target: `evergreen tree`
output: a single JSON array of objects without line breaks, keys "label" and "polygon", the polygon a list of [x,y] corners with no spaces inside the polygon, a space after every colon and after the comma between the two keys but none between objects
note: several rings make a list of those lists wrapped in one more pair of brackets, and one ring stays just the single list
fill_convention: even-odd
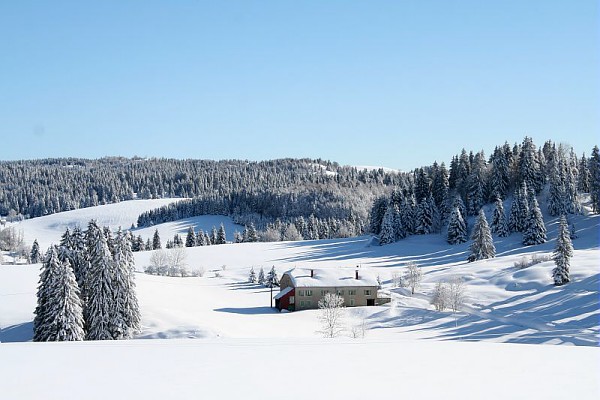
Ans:
[{"label": "evergreen tree", "polygon": [[590,193],[590,172],[588,166],[588,161],[584,152],[580,160],[578,170],[579,170],[578,181],[578,188],[579,192],[584,193]]},{"label": "evergreen tree", "polygon": [[212,245],[210,236],[209,236],[208,232],[204,232],[204,244],[205,246],[209,246]]},{"label": "evergreen tree", "polygon": [[435,219],[436,211],[433,207],[435,206],[432,201],[429,200],[429,198],[423,198],[419,204],[417,208],[417,221],[416,234],[428,234],[434,232],[435,228]]},{"label": "evergreen tree", "polygon": [[48,341],[50,337],[56,336],[56,332],[54,331],[51,318],[52,314],[51,292],[57,285],[58,266],[60,262],[58,256],[58,252],[56,246],[51,246],[46,253],[41,270],[37,293],[37,305],[34,313],[35,315],[33,323],[33,341],[39,342],[42,341]]},{"label": "evergreen tree", "polygon": [[248,228],[247,226],[247,242],[258,242],[258,235],[255,227],[253,223],[252,222]]},{"label": "evergreen tree", "polygon": [[215,226],[213,226],[211,231],[210,238],[211,245],[215,245],[218,244],[217,230]]},{"label": "evergreen tree", "polygon": [[112,309],[111,327],[112,337],[115,339],[125,339],[130,338],[141,329],[141,319],[139,307],[135,290],[135,263],[129,237],[128,235],[122,234],[120,227],[115,240],[114,271],[111,288],[113,293],[113,301],[114,305]]},{"label": "evergreen tree", "polygon": [[510,231],[507,222],[502,200],[499,196],[496,199],[494,212],[493,214],[491,226],[491,232],[496,234],[500,237],[506,237],[510,235]]},{"label": "evergreen tree", "polygon": [[390,204],[385,212],[383,220],[381,226],[379,237],[379,244],[382,245],[389,244],[395,242],[396,238],[396,234],[394,224],[394,207]]},{"label": "evergreen tree", "polygon": [[423,168],[419,168],[415,173],[415,186],[414,191],[415,197],[418,203],[421,203],[423,199],[425,199],[429,196],[431,192],[430,183],[430,179],[428,175]]},{"label": "evergreen tree", "polygon": [[225,224],[221,223],[218,231],[216,240],[216,244],[226,244],[226,235],[224,225]]},{"label": "evergreen tree", "polygon": [[592,208],[595,213],[600,213],[600,151],[598,146],[594,146],[591,157],[589,161],[590,185],[590,192],[592,203]]},{"label": "evergreen tree", "polygon": [[494,258],[495,256],[495,248],[490,230],[483,209],[480,209],[476,222],[474,226],[471,238],[473,241],[470,247],[470,254],[467,260],[470,262],[483,259]]},{"label": "evergreen tree", "polygon": [[527,218],[530,213],[528,204],[527,199],[527,186],[524,182],[521,187],[515,190],[511,207],[509,219],[509,227],[512,232],[524,232],[527,226]]},{"label": "evergreen tree", "polygon": [[519,156],[518,167],[519,178],[521,183],[525,183],[529,189],[533,190],[537,193],[540,193],[543,183],[543,179],[541,174],[539,161],[536,147],[531,138],[525,137],[522,144]]},{"label": "evergreen tree", "polygon": [[461,214],[459,207],[455,206],[450,216],[448,228],[447,239],[448,244],[458,244],[463,243],[467,241],[467,230],[465,222]]},{"label": "evergreen tree", "polygon": [[[383,221],[384,215],[387,209],[388,200],[385,196],[381,196],[375,200],[371,209],[370,214],[370,232],[376,235],[380,235],[381,226]],[[304,232],[305,227],[304,226],[300,227],[296,227],[299,229],[299,232]],[[304,220],[302,217],[302,223]]]},{"label": "evergreen tree", "polygon": [[400,218],[402,225],[402,230],[408,235],[415,233],[415,211],[414,196],[408,196],[403,199],[400,211]]},{"label": "evergreen tree", "polygon": [[41,262],[41,257],[40,250],[38,241],[35,239],[32,246],[30,254],[30,260],[32,264],[36,264]]},{"label": "evergreen tree", "polygon": [[459,210],[465,224],[465,227],[468,227],[468,223],[466,219],[467,213],[466,208],[462,199],[459,195],[456,195],[453,200],[452,206],[452,210],[454,207],[458,207]]},{"label": "evergreen tree", "polygon": [[149,250],[153,250],[153,246],[150,240],[150,238],[148,238],[145,244],[145,249],[151,251]]},{"label": "evergreen tree", "polygon": [[[266,278],[265,286],[269,288],[275,287],[279,287],[279,278],[278,278],[276,270],[274,266],[272,266],[272,267],[268,274]],[[262,267],[261,270],[262,272]]]},{"label": "evergreen tree", "polygon": [[234,231],[234,243],[241,243],[243,242],[243,238],[242,234],[238,231]]},{"label": "evergreen tree", "polygon": [[252,266],[249,274],[249,278],[248,279],[249,283],[256,283],[257,281],[257,277],[253,267]]},{"label": "evergreen tree", "polygon": [[196,234],[196,246],[204,246],[205,244],[205,238],[204,233],[202,229],[200,229]]},{"label": "evergreen tree", "polygon": [[534,196],[531,200],[530,209],[530,213],[527,219],[526,225],[527,227],[523,235],[523,245],[532,245],[541,244],[546,242],[546,228],[543,219],[542,214],[536,199]]},{"label": "evergreen tree", "polygon": [[86,340],[109,340],[113,338],[113,310],[116,308],[113,300],[114,295],[112,286],[113,282],[113,265],[112,256],[109,249],[104,235],[100,234],[97,241],[93,247],[90,256],[90,265],[89,276],[92,283],[89,287],[88,300],[85,316],[86,320]]},{"label": "evergreen tree", "polygon": [[187,233],[186,237],[185,246],[188,247],[192,247],[196,246],[196,234],[194,231],[194,230],[193,226],[190,226]]},{"label": "evergreen tree", "polygon": [[510,170],[509,163],[506,152],[504,151],[502,147],[496,147],[492,157],[489,181],[490,193],[490,199],[494,200],[498,198],[503,198],[507,195],[510,183]]},{"label": "evergreen tree", "polygon": [[566,218],[563,214],[560,219],[560,220],[556,245],[553,255],[553,259],[555,263],[555,267],[552,272],[555,286],[560,286],[566,283],[570,282],[570,274],[569,270],[570,264],[570,259],[573,255],[573,250]]},{"label": "evergreen tree", "polygon": [[158,229],[156,229],[153,236],[152,245],[152,250],[157,250],[162,248],[160,236],[159,237]]},{"label": "evergreen tree", "polygon": [[264,285],[265,281],[265,276],[264,269],[261,267],[259,271],[258,278],[258,283],[262,285]]},{"label": "evergreen tree", "polygon": [[48,305],[50,309],[51,333],[46,340],[49,341],[80,341],[84,339],[84,324],[82,306],[79,290],[74,274],[68,259],[55,265],[56,271],[56,279],[50,293],[48,300]]},{"label": "evergreen tree", "polygon": [[479,209],[483,206],[485,198],[485,170],[486,166],[483,152],[478,152],[474,158],[473,164],[471,169],[471,173],[467,180],[467,211],[468,215],[476,215]]}]

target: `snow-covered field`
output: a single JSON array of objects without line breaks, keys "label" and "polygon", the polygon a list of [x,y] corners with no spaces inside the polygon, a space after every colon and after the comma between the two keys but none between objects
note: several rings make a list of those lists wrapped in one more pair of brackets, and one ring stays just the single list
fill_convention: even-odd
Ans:
[{"label": "snow-covered field", "polygon": [[[165,338],[171,340],[137,340],[124,342],[39,344],[22,342],[32,340],[31,324],[39,266],[0,266],[0,393],[7,398],[69,398],[79,395],[68,388],[75,380],[99,389],[87,392],[85,398],[106,398],[109,394],[103,383],[111,378],[120,389],[119,398],[231,397],[241,395],[247,398],[312,397],[362,398],[370,394],[434,398],[598,398],[600,369],[600,280],[599,215],[582,215],[574,218],[579,236],[573,243],[576,252],[571,263],[572,283],[557,289],[551,279],[552,261],[545,261],[521,270],[513,265],[522,259],[550,255],[558,227],[555,219],[546,219],[549,243],[522,248],[519,234],[496,240],[497,258],[471,263],[465,261],[468,244],[449,246],[441,235],[413,236],[389,246],[376,246],[369,237],[316,241],[234,244],[186,249],[188,267],[206,269],[204,277],[176,278],[137,274],[138,295],[142,312],[143,339]],[[368,330],[365,339],[322,339],[315,333],[319,328],[316,310],[281,314],[270,308],[270,290],[245,282],[251,266],[268,270],[274,265],[280,274],[290,268],[370,268],[383,279],[383,290],[393,295],[392,303],[377,307],[347,309],[347,326],[366,320]],[[428,300],[436,281],[464,277],[467,290],[466,306],[457,314],[435,311]],[[392,273],[401,272],[408,261],[418,262],[424,273],[423,285],[413,297],[404,288],[392,288]],[[48,216],[22,222],[26,237],[43,234],[55,241],[61,236],[68,212],[55,215],[55,226],[47,222]],[[163,242],[176,232],[185,233],[190,221],[158,225]],[[127,216],[114,214],[115,225],[130,226],[139,212]],[[136,267],[141,271],[148,264],[151,252],[136,253]],[[94,374],[88,374],[79,367],[94,359]],[[80,221],[94,214],[103,224],[102,211],[90,209]],[[310,385],[284,384],[291,379],[296,383],[305,378]],[[228,235],[234,230],[226,224]]]}]

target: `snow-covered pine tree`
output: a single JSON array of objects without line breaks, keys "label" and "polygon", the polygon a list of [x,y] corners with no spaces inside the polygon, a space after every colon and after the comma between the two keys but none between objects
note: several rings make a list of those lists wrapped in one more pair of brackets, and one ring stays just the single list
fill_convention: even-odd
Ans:
[{"label": "snow-covered pine tree", "polygon": [[404,225],[401,218],[402,218],[401,215],[399,207],[397,204],[392,204],[393,212],[392,210],[393,216],[393,224],[394,228],[395,240],[399,240],[404,238],[408,235],[404,229]]},{"label": "snow-covered pine tree", "polygon": [[216,244],[226,244],[226,234],[225,230],[224,225],[225,224],[221,223],[218,231],[216,240]]},{"label": "snow-covered pine tree", "polygon": [[465,222],[461,214],[459,207],[455,206],[450,216],[449,221],[447,237],[447,242],[450,244],[458,244],[463,243],[467,241],[467,231]]},{"label": "snow-covered pine tree", "polygon": [[209,246],[212,245],[210,236],[209,236],[208,232],[204,232],[204,244],[205,246]]},{"label": "snow-covered pine tree", "polygon": [[37,290],[37,305],[34,313],[35,315],[33,323],[33,342],[46,341],[56,333],[52,331],[51,317],[52,305],[50,302],[51,292],[56,286],[58,267],[59,263],[58,252],[56,246],[51,246],[46,253],[42,265],[39,282]]},{"label": "snow-covered pine tree", "polygon": [[56,270],[54,285],[50,290],[50,294],[48,299],[48,303],[50,314],[48,318],[51,325],[50,334],[46,339],[48,341],[80,341],[84,339],[84,324],[82,306],[79,290],[74,274],[68,259],[67,259],[55,266]]},{"label": "snow-covered pine tree", "polygon": [[204,232],[201,228],[196,234],[196,246],[204,246],[205,244]]},{"label": "snow-covered pine tree", "polygon": [[253,267],[251,267],[251,269],[249,273],[248,282],[251,283],[256,283],[257,281],[257,277]]},{"label": "snow-covered pine tree", "polygon": [[543,184],[543,177],[540,170],[540,164],[535,145],[530,137],[525,137],[522,144],[518,162],[518,170],[520,182],[526,184],[529,189],[536,191],[534,192],[539,193]]},{"label": "snow-covered pine tree", "polygon": [[259,271],[258,277],[258,281],[257,281],[259,284],[264,285],[265,283],[265,275],[263,267],[261,267]]},{"label": "snow-covered pine tree", "polygon": [[474,226],[471,238],[473,241],[470,247],[470,254],[467,261],[472,262],[478,260],[491,258],[495,258],[495,248],[492,237],[483,209],[480,209],[477,219]]},{"label": "snow-covered pine tree", "polygon": [[477,215],[479,209],[483,206],[485,198],[485,177],[486,163],[483,152],[480,152],[475,155],[470,174],[467,180],[467,211],[468,215]]},{"label": "snow-covered pine tree", "polygon": [[530,213],[527,219],[526,228],[523,234],[523,245],[533,245],[545,243],[547,239],[546,234],[546,229],[541,211],[535,197],[531,198],[530,205],[529,204]]},{"label": "snow-covered pine tree", "polygon": [[235,230],[234,233],[234,243],[242,243],[243,241],[243,237],[241,233],[239,231]]},{"label": "snow-covered pine tree", "polygon": [[579,162],[578,173],[579,171],[578,180],[578,189],[580,193],[589,193],[590,189],[590,172],[588,166],[588,160],[584,152]]},{"label": "snow-covered pine tree", "polygon": [[38,243],[37,239],[35,239],[32,245],[32,246],[30,254],[30,260],[32,264],[36,264],[41,262],[42,258],[40,251],[39,243]]},{"label": "snow-covered pine tree", "polygon": [[490,227],[492,233],[496,233],[500,237],[506,237],[510,235],[510,231],[507,222],[502,199],[498,196],[496,199],[494,212],[493,213],[492,222]]},{"label": "snow-covered pine tree", "polygon": [[185,246],[188,247],[192,247],[196,246],[196,234],[193,226],[190,226],[188,229],[186,237]]},{"label": "snow-covered pine tree", "polygon": [[592,203],[592,208],[595,213],[600,213],[600,151],[598,146],[594,146],[591,156],[589,160],[589,165],[588,167],[590,175],[590,192]]},{"label": "snow-covered pine tree", "polygon": [[416,234],[429,234],[435,231],[435,220],[436,210],[432,207],[435,206],[434,202],[429,200],[430,196],[422,199],[417,208],[417,219]]},{"label": "snow-covered pine tree", "polygon": [[140,330],[140,312],[135,289],[134,272],[135,268],[133,254],[128,236],[122,233],[119,227],[115,241],[114,270],[111,287],[113,295],[113,307],[111,310],[111,318],[110,329],[113,339],[127,339],[131,337]]},{"label": "snow-covered pine tree", "polygon": [[[383,221],[384,215],[387,209],[388,200],[386,196],[381,196],[376,199],[373,204],[370,211],[370,232],[375,235],[380,235],[381,226]],[[301,228],[297,227],[300,232],[304,232],[305,227],[303,223]],[[302,219],[302,223],[305,220],[301,217]]]},{"label": "snow-covered pine tree", "polygon": [[553,152],[548,166],[549,172],[548,180],[549,182],[549,189],[547,203],[548,213],[552,216],[556,216],[565,213],[566,198],[565,181],[563,163],[559,156],[559,153]]},{"label": "snow-covered pine tree", "polygon": [[570,282],[570,259],[573,255],[573,250],[566,218],[563,214],[560,219],[560,220],[556,245],[553,255],[553,259],[555,263],[555,267],[552,272],[555,286],[560,286],[566,283]]},{"label": "snow-covered pine tree", "polygon": [[381,226],[379,236],[379,244],[384,245],[392,243],[396,241],[396,235],[394,223],[394,207],[390,204],[385,212],[383,220]]},{"label": "snow-covered pine tree", "polygon": [[402,201],[400,212],[400,217],[403,231],[406,232],[406,235],[412,235],[415,231],[415,219],[416,221],[415,212],[415,207],[414,198],[411,194],[410,196],[405,197]]},{"label": "snow-covered pine tree", "polygon": [[153,248],[152,243],[151,244],[150,238],[148,238],[145,244],[145,249],[149,251],[154,249]]},{"label": "snow-covered pine tree", "polygon": [[88,299],[87,306],[85,310],[86,328],[86,340],[109,340],[113,338],[113,311],[115,307],[112,286],[114,272],[112,256],[109,249],[104,235],[100,234],[97,241],[90,254],[90,267],[88,272],[90,285],[88,289]]},{"label": "snow-covered pine tree", "polygon": [[465,227],[468,228],[468,223],[466,219],[467,213],[465,205],[460,195],[455,195],[453,199],[452,205],[452,209],[454,209],[454,207],[458,207],[458,208],[463,219],[465,224]]},{"label": "snow-covered pine tree", "polygon": [[269,272],[266,277],[265,286],[269,288],[275,287],[279,287],[279,279],[276,270],[274,266],[273,265],[271,269]]},{"label": "snow-covered pine tree", "polygon": [[73,247],[71,241],[71,236],[70,229],[67,227],[60,240],[58,250],[59,259],[62,261],[66,260],[70,260],[71,256],[71,252]]},{"label": "snow-covered pine tree", "polygon": [[511,205],[509,220],[509,227],[512,232],[524,232],[527,226],[527,218],[529,214],[529,208],[527,200],[527,195],[528,191],[527,186],[524,182],[519,189],[515,189],[515,193],[513,197],[513,201]]},{"label": "snow-covered pine tree", "polygon": [[[247,231],[247,242],[258,242],[258,234],[254,225],[254,223],[251,223],[248,228]],[[314,234],[316,235],[316,229]]]},{"label": "snow-covered pine tree", "polygon": [[491,199],[504,198],[508,192],[510,181],[510,174],[509,163],[505,152],[502,147],[496,147],[492,156],[490,174],[489,178],[490,196]]},{"label": "snow-covered pine tree", "polygon": [[153,235],[152,246],[152,250],[157,250],[162,248],[161,241],[158,231],[158,229],[156,229]]}]

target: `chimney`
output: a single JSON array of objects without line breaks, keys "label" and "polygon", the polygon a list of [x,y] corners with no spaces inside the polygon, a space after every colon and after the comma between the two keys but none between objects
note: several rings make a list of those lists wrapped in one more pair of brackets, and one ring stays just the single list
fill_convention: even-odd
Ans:
[{"label": "chimney", "polygon": [[310,275],[312,279],[314,276],[314,270],[313,269],[309,270],[311,271],[311,275]]},{"label": "chimney", "polygon": [[359,275],[358,268],[355,272],[355,279],[357,280],[359,279]]}]

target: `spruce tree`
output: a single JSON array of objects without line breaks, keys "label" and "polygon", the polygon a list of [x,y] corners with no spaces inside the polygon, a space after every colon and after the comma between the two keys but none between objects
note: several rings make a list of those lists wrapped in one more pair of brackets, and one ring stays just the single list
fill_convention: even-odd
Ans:
[{"label": "spruce tree", "polygon": [[533,197],[530,203],[530,213],[527,219],[525,232],[523,234],[523,241],[522,241],[524,245],[533,245],[545,243],[547,239],[546,236],[546,228],[544,223],[542,214],[536,199]]},{"label": "spruce tree", "polygon": [[49,320],[51,324],[51,334],[47,337],[46,341],[80,341],[84,339],[84,324],[82,306],[79,290],[74,274],[68,259],[55,266],[57,269],[54,285],[51,289],[48,303],[50,310]]},{"label": "spruce tree", "polygon": [[221,223],[219,229],[217,233],[216,242],[216,244],[226,244],[226,235],[224,225],[225,224]]},{"label": "spruce tree", "polygon": [[253,267],[251,267],[251,270],[250,270],[248,279],[249,283],[256,283],[257,281],[257,277]]},{"label": "spruce tree", "polygon": [[412,195],[404,198],[401,205],[400,214],[400,218],[402,225],[402,230],[408,235],[415,233],[415,211],[414,198]]},{"label": "spruce tree", "polygon": [[158,229],[156,229],[153,236],[152,245],[152,250],[157,250],[162,248],[160,237],[158,231]]},{"label": "spruce tree", "polygon": [[258,278],[258,283],[262,285],[264,285],[265,281],[265,275],[263,267],[261,267],[259,271]]},{"label": "spruce tree", "polygon": [[592,208],[595,213],[600,213],[600,151],[598,146],[594,146],[591,157],[589,161],[590,185],[590,192],[592,203]]},{"label": "spruce tree", "polygon": [[570,282],[570,260],[573,255],[573,250],[566,218],[563,214],[560,219],[560,220],[556,245],[553,255],[553,259],[555,263],[555,267],[552,272],[555,286],[560,286],[566,283]]},{"label": "spruce tree", "polygon": [[448,228],[447,239],[448,244],[458,244],[463,243],[467,241],[467,230],[465,222],[461,214],[459,207],[455,206],[450,216]]},{"label": "spruce tree", "polygon": [[33,265],[34,264],[40,263],[42,258],[40,252],[39,244],[37,240],[38,239],[35,239],[32,245],[31,251],[30,254],[30,261]]},{"label": "spruce tree", "polygon": [[274,266],[272,266],[272,267],[268,274],[267,275],[266,279],[265,286],[269,288],[275,287],[279,287],[279,278],[278,278],[276,270]]},{"label": "spruce tree", "polygon": [[122,233],[120,227],[115,240],[114,271],[111,288],[113,292],[113,298],[114,306],[112,310],[111,327],[112,337],[115,339],[125,339],[130,338],[136,333],[140,331],[141,325],[141,321],[140,312],[135,289],[135,264],[130,242],[129,236]]},{"label": "spruce tree", "polygon": [[190,226],[187,233],[185,244],[186,247],[194,247],[196,244],[196,235],[192,226]]},{"label": "spruce tree", "polygon": [[483,152],[480,152],[475,156],[470,175],[467,180],[467,211],[468,215],[477,215],[479,209],[483,206],[485,198],[485,170],[486,166]]},{"label": "spruce tree", "polygon": [[[258,236],[254,223],[251,223],[249,227],[248,226],[247,237],[247,241],[250,242],[258,242]],[[313,218],[315,217],[311,215]]]},{"label": "spruce tree", "polygon": [[480,209],[476,222],[474,226],[471,238],[473,242],[470,247],[470,254],[467,260],[470,262],[483,259],[494,258],[495,256],[495,248],[490,230],[483,209]]},{"label": "spruce tree", "polygon": [[509,227],[512,232],[524,232],[527,226],[527,219],[530,212],[528,203],[527,199],[528,189],[526,184],[522,184],[520,188],[515,190],[511,207],[509,219]]},{"label": "spruce tree", "polygon": [[41,270],[37,293],[37,305],[34,313],[35,315],[33,323],[33,341],[46,341],[51,337],[57,335],[53,328],[51,318],[52,307],[51,298],[51,291],[56,288],[59,260],[56,246],[51,246],[46,253],[43,262]]},{"label": "spruce tree", "polygon": [[396,238],[396,233],[394,225],[394,207],[390,204],[385,212],[380,231],[379,236],[379,244],[382,245],[389,244],[395,242]]},{"label": "spruce tree", "polygon": [[508,225],[505,214],[502,200],[500,197],[496,197],[495,208],[493,214],[491,226],[491,232],[496,234],[500,237],[506,237],[510,235],[510,231]]},{"label": "spruce tree", "polygon": [[88,273],[91,282],[88,288],[88,300],[85,312],[86,326],[86,340],[109,340],[113,338],[113,310],[115,309],[113,287],[112,289],[114,272],[112,256],[109,249],[104,235],[100,234],[90,254],[90,265]]}]

